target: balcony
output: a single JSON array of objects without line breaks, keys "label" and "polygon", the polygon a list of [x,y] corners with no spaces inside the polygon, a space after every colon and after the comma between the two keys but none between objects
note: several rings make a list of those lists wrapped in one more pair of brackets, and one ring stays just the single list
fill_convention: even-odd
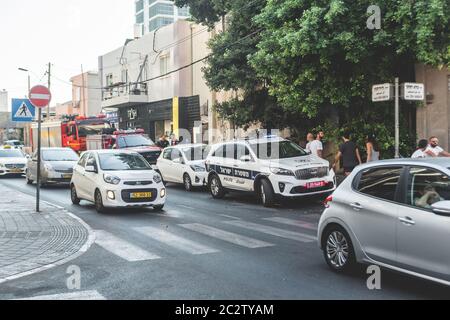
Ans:
[{"label": "balcony", "polygon": [[148,89],[147,84],[123,83],[118,83],[108,87],[104,90],[102,104],[102,108],[123,108],[133,106],[139,104],[148,103]]}]

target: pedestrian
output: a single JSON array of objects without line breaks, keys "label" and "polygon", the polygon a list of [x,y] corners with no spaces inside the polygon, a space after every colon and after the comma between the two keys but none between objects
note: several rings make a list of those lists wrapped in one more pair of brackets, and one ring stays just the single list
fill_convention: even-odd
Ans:
[{"label": "pedestrian", "polygon": [[172,134],[170,140],[170,145],[172,146],[176,146],[180,143],[179,142],[176,137],[175,134]]},{"label": "pedestrian", "polygon": [[429,139],[429,144],[426,150],[425,149],[425,154],[429,157],[450,157],[450,153],[444,151],[444,149],[439,146],[439,139],[436,137],[434,136]]},{"label": "pedestrian", "polygon": [[367,159],[367,163],[372,162],[379,161],[381,157],[380,148],[379,150],[379,145],[374,135],[369,135],[366,140]]},{"label": "pedestrian", "polygon": [[344,173],[347,176],[349,176],[357,166],[362,164],[360,153],[356,143],[351,140],[351,133],[345,133],[343,137],[344,143],[340,146],[339,151],[336,158],[333,166],[334,170],[341,159],[341,157],[343,161]]},{"label": "pedestrian", "polygon": [[411,158],[415,159],[420,158],[427,158],[428,156],[425,152],[428,147],[428,141],[425,139],[423,139],[419,141],[417,149],[413,154]]},{"label": "pedestrian", "polygon": [[170,144],[168,140],[167,141],[167,136],[163,134],[162,136],[161,134],[159,141],[157,142],[157,146],[162,149],[164,149],[168,147],[169,147]]},{"label": "pedestrian", "polygon": [[315,140],[312,141],[309,146],[311,154],[316,156],[320,158],[323,158],[323,144],[321,140],[321,137],[319,133],[316,133],[315,136]]},{"label": "pedestrian", "polygon": [[310,149],[311,144],[314,140],[314,135],[312,133],[308,133],[307,136],[306,140],[307,142],[305,150],[310,153],[311,153],[311,147]]}]

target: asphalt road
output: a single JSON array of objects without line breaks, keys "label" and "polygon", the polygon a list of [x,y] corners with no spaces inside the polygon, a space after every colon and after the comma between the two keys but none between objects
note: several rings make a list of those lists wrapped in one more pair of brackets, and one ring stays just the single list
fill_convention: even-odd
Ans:
[{"label": "asphalt road", "polygon": [[[66,265],[0,285],[0,299],[15,299],[48,296],[59,299],[67,294],[77,297],[99,297],[109,299],[181,299],[185,300],[210,299],[230,300],[265,299],[269,300],[286,299],[450,299],[450,289],[430,282],[383,270],[381,290],[369,290],[366,285],[368,276],[365,267],[351,275],[337,275],[329,270],[315,241],[317,225],[322,208],[318,200],[305,200],[286,203],[281,207],[270,209],[262,208],[252,196],[245,194],[230,194],[222,201],[213,200],[209,194],[200,190],[187,194],[181,187],[168,185],[168,201],[164,213],[154,214],[151,209],[127,211],[118,210],[102,215],[96,213],[92,204],[82,202],[80,206],[71,206],[69,189],[62,187],[52,187],[41,190],[43,199],[64,207],[82,219],[97,232],[97,241],[87,253]],[[70,265],[78,266],[81,271],[81,291],[70,291],[67,287],[67,270]],[[24,179],[1,179],[0,183],[32,195],[36,187],[26,185]]]}]

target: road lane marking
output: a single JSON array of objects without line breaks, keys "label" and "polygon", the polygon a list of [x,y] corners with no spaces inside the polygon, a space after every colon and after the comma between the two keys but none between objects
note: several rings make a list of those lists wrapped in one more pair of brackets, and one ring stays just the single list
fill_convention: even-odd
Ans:
[{"label": "road lane marking", "polygon": [[238,220],[243,220],[240,218],[224,214],[220,214],[218,215],[229,219]]},{"label": "road lane marking", "polygon": [[224,223],[238,227],[267,234],[278,237],[289,239],[306,243],[318,241],[316,237],[305,234],[272,227],[259,224],[242,221],[229,221]]},{"label": "road lane marking", "polygon": [[298,227],[311,230],[316,231],[318,230],[318,226],[311,223],[295,220],[284,218],[278,217],[274,217],[272,218],[267,218],[263,219],[263,220],[282,224],[295,226]]},{"label": "road lane marking", "polygon": [[177,205],[177,207],[178,207],[190,210],[197,210],[194,208],[189,206],[183,205]]},{"label": "road lane marking", "polygon": [[17,301],[37,300],[38,301],[50,301],[73,300],[79,301],[100,300],[106,300],[106,298],[102,295],[96,291],[78,291],[76,292],[68,293],[51,295],[39,296],[29,298],[21,299],[17,299]]},{"label": "road lane marking", "polygon": [[185,224],[180,226],[186,229],[196,232],[215,238],[241,246],[252,249],[268,247],[274,246],[274,244],[269,243],[251,238],[233,233],[218,229],[208,226],[200,224],[195,223],[193,224]]},{"label": "road lane marking", "polygon": [[195,242],[175,235],[165,230],[159,228],[149,227],[141,227],[132,229],[144,235],[157,241],[179,250],[195,255],[199,255],[219,252],[219,251]]},{"label": "road lane marking", "polygon": [[160,259],[160,257],[117,237],[107,232],[100,230],[96,230],[96,243],[103,248],[108,251],[130,262],[134,262],[152,260]]}]

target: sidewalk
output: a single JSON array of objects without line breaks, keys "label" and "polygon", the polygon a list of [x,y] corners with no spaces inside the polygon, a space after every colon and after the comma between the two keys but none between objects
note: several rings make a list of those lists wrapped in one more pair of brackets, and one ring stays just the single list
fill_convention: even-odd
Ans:
[{"label": "sidewalk", "polygon": [[94,236],[90,228],[81,220],[68,212],[64,209],[44,202],[41,205],[41,213],[35,214],[35,201],[34,197],[16,191],[5,186],[0,183],[0,283],[43,271],[68,262],[86,252],[93,242]]}]

